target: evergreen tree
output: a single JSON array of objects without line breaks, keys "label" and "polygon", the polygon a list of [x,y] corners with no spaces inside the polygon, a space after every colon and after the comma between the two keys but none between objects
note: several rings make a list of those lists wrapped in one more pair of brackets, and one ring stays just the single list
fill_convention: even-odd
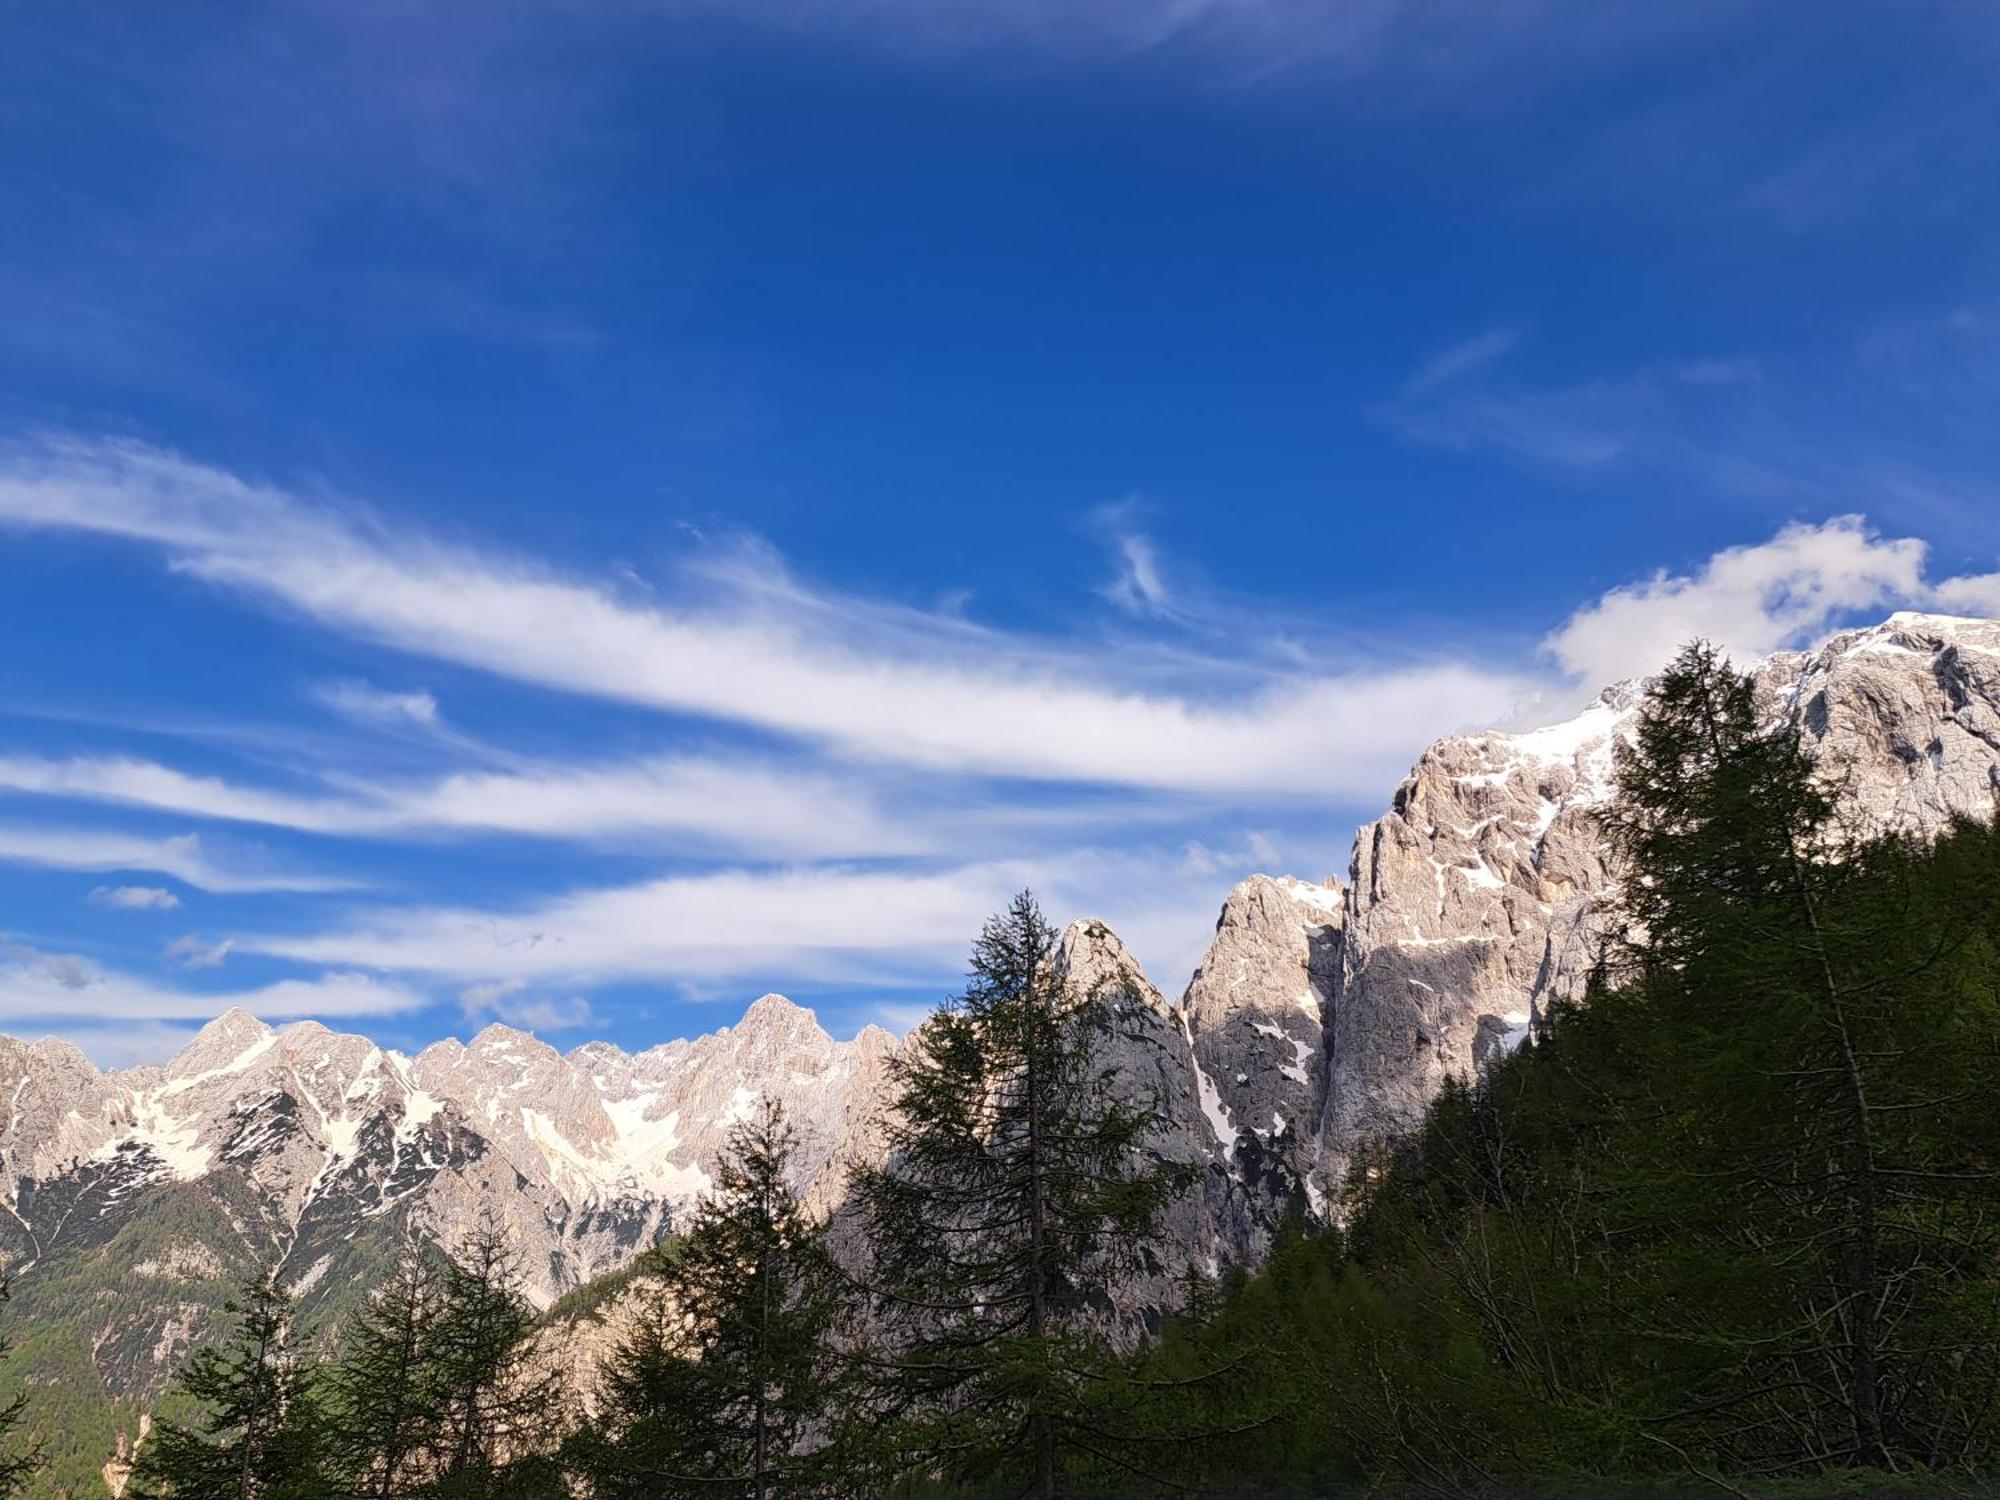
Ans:
[{"label": "evergreen tree", "polygon": [[[1993,1248],[1994,1176],[1957,1154],[1975,1142],[1934,1128],[1934,1114],[1982,1087],[1977,1061],[1992,1055],[1993,963],[1971,911],[1939,909],[1918,871],[1925,857],[1895,840],[1862,843],[1836,824],[1831,797],[1790,729],[1758,704],[1752,681],[1701,644],[1686,650],[1649,693],[1634,744],[1619,757],[1620,799],[1605,819],[1626,860],[1627,984],[1612,1008],[1632,1017],[1624,1033],[1642,1083],[1626,1104],[1649,1127],[1635,1137],[1623,1186],[1662,1250],[1642,1264],[1658,1284],[1708,1278],[1704,1325],[1668,1316],[1658,1342],[1707,1352],[1702,1383],[1677,1394],[1726,1416],[1704,1426],[1731,1453],[1768,1461],[1884,1467],[1934,1447],[1942,1434],[1917,1389],[1946,1353],[1932,1316],[1955,1267]],[[1950,1350],[1955,1359],[1993,1346],[1991,1330]],[[1705,1362],[1674,1358],[1684,1375]]]},{"label": "evergreen tree", "polygon": [[[26,1396],[19,1395],[0,1407],[0,1500],[17,1494],[43,1469],[43,1455],[39,1443],[20,1441],[20,1430],[26,1417]],[[0,1304],[9,1299],[10,1287],[5,1277],[0,1277]],[[10,1346],[6,1340],[0,1340],[0,1358],[4,1358]]]},{"label": "evergreen tree", "polygon": [[438,1421],[429,1494],[454,1500],[490,1500],[561,1493],[556,1455],[562,1443],[560,1390],[555,1372],[537,1358],[532,1342],[535,1316],[520,1289],[516,1263],[498,1226],[489,1219],[468,1235],[444,1269],[436,1314],[428,1332]]},{"label": "evergreen tree", "polygon": [[312,1390],[313,1374],[291,1351],[291,1302],[272,1278],[248,1284],[230,1310],[237,1320],[230,1339],[198,1350],[176,1381],[182,1394],[199,1404],[202,1414],[194,1425],[162,1420],[144,1442],[133,1476],[131,1493],[140,1500],[315,1500],[328,1494],[320,1453],[322,1428]]},{"label": "evergreen tree", "polygon": [[1119,1437],[1103,1430],[1091,1415],[1093,1388],[1111,1362],[1100,1328],[1107,1287],[1141,1263],[1178,1175],[1168,1168],[1139,1165],[1150,1113],[1117,1102],[1114,1070],[1098,1063],[1101,1013],[1062,971],[1055,932],[1026,892],[988,923],[974,946],[971,980],[961,999],[937,1012],[891,1065],[893,1093],[885,1165],[862,1175],[856,1187],[873,1247],[875,1300],[903,1343],[886,1362],[883,1396],[909,1453],[951,1480],[1019,1482],[1035,1497],[1052,1497],[1067,1470],[1130,1462]]},{"label": "evergreen tree", "polygon": [[347,1493],[381,1500],[422,1494],[438,1454],[444,1418],[436,1332],[443,1309],[443,1277],[433,1252],[414,1239],[408,1243],[344,1340],[341,1358],[328,1380],[328,1403],[333,1420],[330,1444]]},{"label": "evergreen tree", "polygon": [[777,1103],[766,1101],[754,1117],[732,1128],[715,1188],[699,1202],[687,1233],[669,1250],[657,1253],[640,1319],[618,1344],[605,1375],[600,1404],[605,1440],[594,1446],[586,1463],[597,1495],[606,1500],[678,1495],[772,1497],[831,1493],[834,1481],[828,1437],[845,1364],[833,1345],[845,1286],[826,1248],[824,1228],[808,1219],[785,1180],[796,1142]]}]

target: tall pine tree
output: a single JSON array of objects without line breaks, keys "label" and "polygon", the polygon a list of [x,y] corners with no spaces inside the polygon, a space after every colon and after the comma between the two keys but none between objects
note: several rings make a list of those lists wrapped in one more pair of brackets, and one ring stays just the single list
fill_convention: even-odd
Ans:
[{"label": "tall pine tree", "polygon": [[1711,647],[1693,646],[1655,684],[1619,764],[1620,799],[1605,819],[1625,858],[1626,992],[1603,1003],[1633,1019],[1621,1034],[1639,1086],[1626,1102],[1633,1130],[1617,1197],[1634,1211],[1622,1231],[1660,1249],[1631,1263],[1642,1279],[1636,1300],[1659,1314],[1644,1336],[1678,1373],[1675,1407],[1711,1414],[1703,1429],[1730,1459],[1808,1466],[1894,1466],[1935,1449],[1943,1434],[1923,1392],[1942,1365],[1978,1353],[1989,1363],[1994,1339],[1957,1320],[1947,1336],[1936,1322],[1943,1301],[1960,1298],[1956,1268],[1993,1250],[1994,1175],[1959,1154],[1974,1144],[1933,1122],[1982,1087],[1972,1061],[1991,1056],[1993,960],[1969,914],[1942,911],[1922,893],[1919,852],[1893,840],[1862,841],[1838,825],[1832,799],[1791,729]]},{"label": "tall pine tree", "polygon": [[1035,1497],[1054,1497],[1067,1471],[1119,1461],[1119,1440],[1092,1419],[1093,1391],[1110,1359],[1096,1319],[1112,1282],[1140,1263],[1178,1176],[1168,1167],[1144,1164],[1141,1148],[1150,1113],[1118,1102],[1115,1070],[1099,1061],[1101,1017],[1063,971],[1056,933],[1025,891],[986,925],[973,948],[971,981],[960,999],[936,1013],[892,1064],[893,1095],[885,1163],[856,1184],[874,1252],[873,1288],[878,1308],[901,1342],[885,1360],[883,1396],[909,1457],[956,1481],[1017,1483]]},{"label": "tall pine tree", "polygon": [[[43,1454],[39,1443],[23,1440],[20,1430],[27,1417],[26,1395],[18,1395],[0,1407],[0,1500],[20,1493],[43,1467]],[[0,1304],[9,1300],[10,1286],[6,1278],[0,1278]],[[0,1340],[0,1358],[4,1358],[10,1346],[6,1340]]]},{"label": "tall pine tree", "polygon": [[291,1298],[269,1278],[248,1284],[230,1309],[237,1321],[229,1339],[200,1349],[176,1380],[181,1394],[198,1404],[201,1416],[192,1424],[160,1421],[141,1447],[129,1492],[139,1500],[317,1500],[328,1493],[320,1452],[322,1429],[312,1389],[312,1372],[291,1349]]},{"label": "tall pine tree", "polygon": [[557,1372],[537,1354],[532,1341],[536,1317],[520,1288],[517,1264],[500,1227],[488,1218],[466,1237],[444,1270],[438,1309],[429,1336],[439,1417],[429,1493],[450,1500],[491,1500],[561,1494],[557,1455],[563,1441],[563,1410]]},{"label": "tall pine tree", "polygon": [[444,1412],[437,1329],[444,1310],[444,1278],[432,1249],[413,1239],[407,1244],[343,1341],[341,1358],[328,1379],[328,1403],[332,1419],[330,1445],[347,1493],[382,1500],[422,1494],[440,1454]]},{"label": "tall pine tree", "polygon": [[656,1255],[640,1319],[618,1344],[604,1379],[600,1403],[601,1441],[586,1446],[586,1467],[600,1500],[645,1500],[658,1496],[738,1496],[751,1500],[838,1493],[830,1440],[846,1362],[834,1345],[846,1287],[827,1250],[824,1227],[809,1220],[786,1181],[796,1141],[777,1103],[765,1101],[751,1118],[732,1128],[714,1189],[702,1199],[683,1238]]}]

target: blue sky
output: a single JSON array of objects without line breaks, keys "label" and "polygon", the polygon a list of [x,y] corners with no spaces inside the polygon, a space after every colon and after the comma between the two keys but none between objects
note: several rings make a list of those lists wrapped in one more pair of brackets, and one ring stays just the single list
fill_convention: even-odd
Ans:
[{"label": "blue sky", "polygon": [[771,987],[815,1005],[833,1030],[904,1021],[953,985],[979,917],[1030,883],[1058,916],[1101,914],[1177,992],[1230,882],[1251,871],[1343,872],[1351,835],[1436,734],[1555,718],[1698,630],[1752,655],[1902,606],[2000,614],[1998,17],[1986,6],[1930,5],[983,0],[525,3],[17,6],[0,11],[0,708],[0,1029],[71,1036],[105,1063],[162,1057],[223,1006],[322,1019],[406,1047],[504,1018],[566,1044],[600,1035],[633,1047],[722,1024]]}]

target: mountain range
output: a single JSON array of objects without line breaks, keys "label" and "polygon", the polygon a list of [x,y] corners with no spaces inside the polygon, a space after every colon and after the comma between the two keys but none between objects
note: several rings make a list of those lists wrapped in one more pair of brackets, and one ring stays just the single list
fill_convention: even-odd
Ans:
[{"label": "mountain range", "polygon": [[[13,1359],[46,1401],[70,1411],[69,1494],[128,1444],[145,1410],[245,1276],[277,1263],[313,1327],[331,1327],[410,1233],[450,1243],[483,1217],[500,1223],[519,1253],[531,1296],[543,1306],[621,1266],[666,1234],[704,1188],[726,1132],[760,1097],[781,1100],[800,1138],[795,1185],[820,1212],[839,1215],[849,1167],[878,1153],[885,1082],[899,1039],[875,1026],[841,1042],[785,997],[766,994],[731,1028],[633,1053],[595,1042],[566,1053],[502,1024],[407,1056],[306,1021],[275,1029],[238,1010],[215,1019],[168,1065],[102,1072],[65,1042],[0,1039],[0,1093],[10,1100],[0,1138],[0,1249],[12,1276]],[[1119,1086],[1156,1109],[1149,1150],[1194,1169],[1197,1185],[1170,1213],[1165,1253],[1119,1304],[1141,1324],[1183,1269],[1256,1261],[1288,1211],[1325,1214],[1360,1145],[1410,1128],[1443,1082],[1528,1037],[1553,998],[1578,994],[1598,951],[1616,875],[1595,813],[1614,792],[1616,746],[1630,730],[1644,684],[1611,686],[1575,718],[1544,729],[1447,737],[1424,752],[1380,818],[1358,830],[1346,880],[1254,875],[1227,893],[1208,951],[1178,1000],[1167,999],[1107,925],[1085,917],[1066,928],[1061,962],[1100,1007]],[[1858,830],[1930,836],[1958,817],[1990,818],[2000,789],[2000,623],[1904,613],[1758,665],[1757,688],[1771,715],[1791,722]]]}]

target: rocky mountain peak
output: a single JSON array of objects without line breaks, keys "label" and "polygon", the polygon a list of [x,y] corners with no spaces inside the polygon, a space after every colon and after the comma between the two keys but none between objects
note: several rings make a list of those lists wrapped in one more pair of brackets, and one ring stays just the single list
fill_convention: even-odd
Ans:
[{"label": "rocky mountain peak", "polygon": [[1114,1003],[1132,1000],[1164,1015],[1168,1009],[1159,991],[1145,975],[1140,963],[1108,924],[1097,918],[1083,918],[1068,923],[1058,943],[1057,962],[1064,975],[1085,994]]},{"label": "rocky mountain peak", "polygon": [[194,1075],[217,1072],[243,1062],[271,1046],[278,1035],[273,1029],[241,1007],[232,1007],[203,1026],[189,1043],[166,1067],[167,1077],[181,1079]]},{"label": "rocky mountain peak", "polygon": [[751,1003],[733,1030],[738,1034],[765,1037],[826,1037],[814,1011],[799,1005],[780,993],[766,993]]}]

